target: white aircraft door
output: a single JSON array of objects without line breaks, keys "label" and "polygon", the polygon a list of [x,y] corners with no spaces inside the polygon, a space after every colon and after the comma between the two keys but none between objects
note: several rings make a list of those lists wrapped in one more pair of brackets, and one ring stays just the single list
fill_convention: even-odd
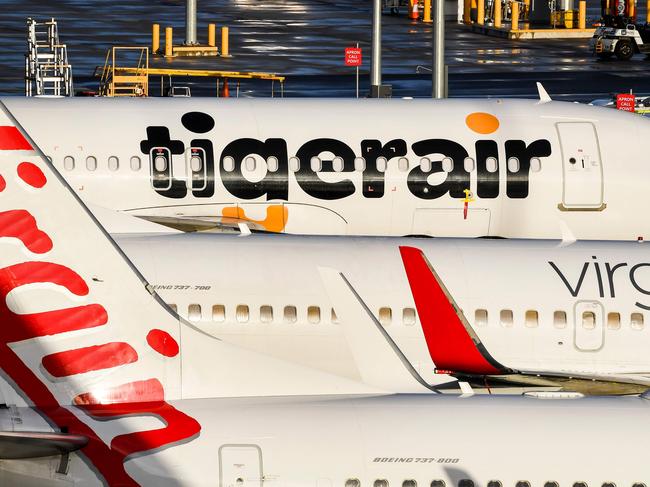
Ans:
[{"label": "white aircraft door", "polygon": [[604,343],[604,313],[602,305],[596,301],[580,301],[576,303],[574,310],[574,342],[577,349],[583,351],[595,351],[601,349]]},{"label": "white aircraft door", "polygon": [[596,129],[591,122],[563,122],[556,124],[559,135],[562,157],[563,179],[563,191],[560,209],[565,210],[602,210],[605,206],[603,202],[603,176],[602,163]]},{"label": "white aircraft door", "polygon": [[219,453],[220,487],[262,487],[263,481],[263,473],[262,454],[261,450],[257,445],[249,444],[224,444],[219,449]]}]

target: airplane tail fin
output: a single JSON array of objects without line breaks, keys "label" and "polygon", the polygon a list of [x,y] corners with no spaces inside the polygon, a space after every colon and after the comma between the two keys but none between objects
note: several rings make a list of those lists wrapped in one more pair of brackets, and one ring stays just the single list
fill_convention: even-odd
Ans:
[{"label": "airplane tail fin", "polygon": [[422,251],[412,247],[400,246],[400,252],[425,337],[430,356],[439,372],[479,375],[491,375],[509,373],[508,369],[495,360],[488,352],[462,312]]}]

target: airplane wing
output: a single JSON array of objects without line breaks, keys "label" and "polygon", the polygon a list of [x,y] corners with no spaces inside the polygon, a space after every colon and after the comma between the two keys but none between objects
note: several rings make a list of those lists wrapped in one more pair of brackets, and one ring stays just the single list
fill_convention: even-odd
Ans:
[{"label": "airplane wing", "polygon": [[438,372],[448,374],[462,380],[481,386],[488,384],[505,385],[557,387],[567,390],[577,391],[589,394],[637,394],[650,388],[650,377],[642,374],[587,374],[575,371],[515,370],[498,362],[488,351],[422,251],[413,247],[401,246],[399,250],[414,299],[429,352]]},{"label": "airplane wing", "polygon": [[375,317],[366,304],[345,276],[337,270],[326,268],[319,268],[321,279],[340,321],[343,332],[364,383],[395,393],[404,392],[431,392],[432,388],[423,380],[396,344]]},{"label": "airplane wing", "polygon": [[89,440],[86,436],[74,434],[45,432],[31,432],[19,431],[17,432],[0,432],[0,460],[17,459],[26,459],[65,454],[78,450],[86,446]]}]

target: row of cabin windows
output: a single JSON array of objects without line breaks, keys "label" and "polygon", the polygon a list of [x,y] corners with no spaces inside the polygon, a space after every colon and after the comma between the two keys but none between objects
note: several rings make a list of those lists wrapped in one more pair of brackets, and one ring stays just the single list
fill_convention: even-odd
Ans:
[{"label": "row of cabin windows", "polygon": [[[219,304],[213,305],[211,309],[211,314],[204,316],[204,312],[200,304],[190,304],[187,309],[187,318],[191,321],[196,322],[210,319],[214,322],[220,323],[226,321],[226,306]],[[278,311],[278,315],[281,315],[281,320],[285,323],[292,324],[297,322],[298,318],[298,312],[296,306],[288,305]],[[246,323],[252,320],[249,306],[244,304],[236,305],[235,312],[235,320],[240,323]],[[267,305],[262,305],[259,309],[259,321],[263,323],[270,323],[274,321],[275,314],[273,306]],[[414,308],[403,308],[401,311],[402,324],[409,326],[416,324],[416,312]],[[320,306],[307,306],[307,321],[312,324],[317,324],[322,321]],[[382,325],[387,326],[393,322],[393,309],[386,307],[381,307],[378,312],[379,321]],[[335,311],[332,307],[330,310],[330,322],[336,324],[339,322]],[[170,307],[177,312],[177,305],[170,303]]]},{"label": "row of cabin windows", "polygon": [[[98,159],[94,156],[87,156],[85,159],[85,168],[89,171],[95,171],[98,167]],[[63,166],[64,170],[69,171],[75,170],[76,162],[74,156],[66,156],[63,160]],[[120,159],[116,156],[110,156],[107,160],[107,166],[110,171],[117,171],[120,167]],[[142,162],[140,156],[132,156],[129,162],[131,171],[139,171],[142,167]]]},{"label": "row of cabin windows", "polygon": [[[244,159],[244,169],[251,172],[256,171],[258,162],[256,157],[249,156]],[[157,171],[162,172],[166,171],[168,162],[167,158],[161,156],[154,158],[154,165]],[[268,172],[276,172],[279,168],[279,161],[276,157],[272,156],[265,160]],[[63,166],[66,171],[73,171],[77,165],[74,156],[65,156],[63,160]],[[85,161],[85,166],[88,171],[95,171],[98,167],[98,162],[96,156],[86,156]],[[201,172],[203,162],[200,157],[190,157],[190,171]],[[485,162],[487,172],[493,173],[498,170],[498,160],[494,157],[488,157]],[[108,170],[117,171],[121,165],[118,156],[110,156],[107,160]],[[507,161],[508,172],[518,172],[520,168],[519,158],[511,157]],[[142,167],[142,162],[140,156],[132,156],[129,161],[131,171],[139,171]],[[227,155],[223,160],[223,164],[225,172],[232,172],[235,168],[235,159]],[[453,172],[454,162],[450,157],[442,158],[442,172]],[[317,172],[322,170],[322,159],[315,156],[310,159],[310,167],[312,171]],[[337,156],[332,159],[332,167],[335,172],[342,172],[344,168],[343,158]],[[419,160],[422,172],[430,172],[432,168],[432,160],[426,156]],[[468,157],[463,160],[463,167],[466,172],[471,172],[476,169],[475,159]],[[355,171],[366,171],[366,162],[363,157],[357,157],[354,161]],[[382,156],[376,159],[377,170],[384,173],[387,169],[388,160]],[[400,171],[405,172],[411,168],[408,158],[400,157],[397,166]],[[289,161],[289,169],[294,172],[300,171],[300,160],[296,157],[291,157]],[[531,172],[537,172],[541,171],[541,160],[533,157],[530,162]]]},{"label": "row of cabin windows", "polygon": [[[582,327],[587,330],[592,330],[596,328],[596,314],[592,311],[586,310],[582,312],[581,321]],[[627,322],[632,329],[641,331],[644,327],[644,315],[638,312],[634,312],[629,315]],[[537,310],[526,310],[524,316],[524,325],[529,328],[536,328],[539,324],[539,315]],[[617,330],[621,328],[621,314],[617,312],[608,312],[606,319],[606,325],[608,329]],[[503,327],[512,327],[514,323],[513,310],[501,310],[499,313],[499,324]],[[562,329],[567,327],[567,313],[564,311],[553,311],[553,324],[555,328]],[[488,311],[485,309],[477,309],[475,312],[474,321],[477,326],[488,326]]]},{"label": "row of cabin windows", "polygon": [[[378,479],[373,482],[372,487],[390,487],[388,479]],[[360,487],[361,483],[359,479],[353,478],[345,481],[345,487]],[[474,481],[467,479],[462,479],[458,481],[458,487],[474,487]],[[412,479],[406,479],[401,482],[401,487],[417,487],[417,482]],[[429,483],[430,487],[446,487],[445,480],[434,480]],[[487,487],[503,487],[502,481],[492,480],[487,482]],[[531,487],[530,481],[517,481],[514,487]],[[559,483],[555,481],[548,481],[544,483],[544,487],[559,487]],[[574,482],[571,487],[588,487],[587,482]],[[616,484],[612,482],[603,482],[600,487],[616,487]],[[646,487],[645,483],[634,483],[631,487]]]}]

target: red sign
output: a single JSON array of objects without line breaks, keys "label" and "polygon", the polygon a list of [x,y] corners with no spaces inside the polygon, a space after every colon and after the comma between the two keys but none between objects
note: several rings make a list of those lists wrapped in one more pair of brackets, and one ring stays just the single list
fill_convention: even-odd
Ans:
[{"label": "red sign", "polygon": [[349,47],[345,49],[345,64],[348,66],[361,66],[362,62],[362,49],[355,47]]},{"label": "red sign", "polygon": [[625,93],[623,94],[616,94],[616,108],[619,110],[634,112],[635,110],[635,96],[632,94]]}]

